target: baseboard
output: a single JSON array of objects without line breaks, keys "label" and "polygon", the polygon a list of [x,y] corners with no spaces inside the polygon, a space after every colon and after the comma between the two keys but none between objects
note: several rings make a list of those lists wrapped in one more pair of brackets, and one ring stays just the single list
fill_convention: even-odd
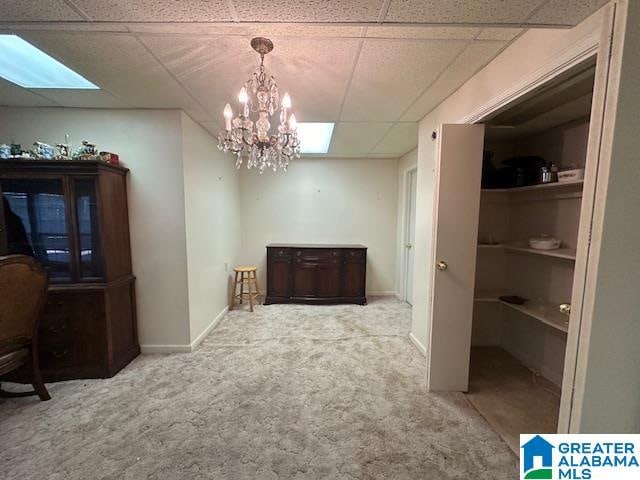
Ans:
[{"label": "baseboard", "polygon": [[190,344],[166,345],[141,345],[140,348],[142,354],[158,354],[181,353],[189,353],[195,350],[206,337],[219,323],[228,311],[228,306],[225,306],[222,310],[206,328]]},{"label": "baseboard", "polygon": [[140,345],[141,353],[144,354],[158,354],[181,353],[189,353],[192,351],[191,346],[192,345],[186,344],[181,345]]},{"label": "baseboard", "polygon": [[411,340],[415,347],[419,350],[422,355],[426,357],[426,347],[416,338],[412,332],[409,335],[410,340]]},{"label": "baseboard", "polygon": [[228,306],[225,306],[205,330],[192,341],[190,345],[191,351],[195,350],[206,337],[219,323],[228,311]]},{"label": "baseboard", "polygon": [[367,292],[367,296],[375,297],[382,296],[392,296],[398,298],[399,298],[399,293],[395,291],[373,291],[371,292]]}]

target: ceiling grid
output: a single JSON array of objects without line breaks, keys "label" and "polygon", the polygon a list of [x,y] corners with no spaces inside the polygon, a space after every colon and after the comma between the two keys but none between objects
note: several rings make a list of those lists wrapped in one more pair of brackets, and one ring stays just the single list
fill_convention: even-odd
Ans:
[{"label": "ceiling grid", "polygon": [[290,92],[302,121],[336,121],[329,156],[397,157],[413,149],[417,142],[417,122],[527,30],[534,27],[563,28],[574,25],[603,5],[607,0],[512,0],[506,6],[503,0],[452,1],[448,0],[199,0],[184,2],[168,0],[43,0],[36,2],[4,0],[0,3],[0,31],[18,34],[103,88],[98,92],[25,90],[0,78],[0,106],[61,106],[99,108],[181,108],[212,134],[217,134],[224,106],[257,65],[248,43],[253,36],[267,36],[275,42],[275,50],[266,58],[266,68],[276,76],[282,89]]}]

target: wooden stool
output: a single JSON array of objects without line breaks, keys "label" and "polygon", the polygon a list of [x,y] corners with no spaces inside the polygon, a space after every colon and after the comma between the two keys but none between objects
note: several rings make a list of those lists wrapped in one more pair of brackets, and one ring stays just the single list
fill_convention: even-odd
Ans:
[{"label": "wooden stool", "polygon": [[[258,283],[256,272],[257,270],[255,266],[239,266],[234,268],[235,276],[234,284],[229,306],[229,310],[233,310],[236,298],[239,299],[239,304],[243,304],[243,298],[246,294],[248,298],[250,306],[250,311],[253,312],[254,303],[254,299],[260,297],[260,293]],[[240,293],[236,293],[238,283],[240,286]],[[245,293],[245,283],[247,286],[247,290]]]}]

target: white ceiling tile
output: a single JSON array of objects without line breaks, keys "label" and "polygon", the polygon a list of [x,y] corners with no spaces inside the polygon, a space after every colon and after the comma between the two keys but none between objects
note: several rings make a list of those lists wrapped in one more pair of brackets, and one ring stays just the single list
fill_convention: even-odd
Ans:
[{"label": "white ceiling tile", "polygon": [[34,89],[31,91],[51,100],[57,104],[67,107],[105,108],[124,108],[132,106],[120,100],[119,100],[103,90],[85,90],[63,89]]},{"label": "white ceiling tile", "polygon": [[170,24],[164,23],[132,23],[126,25],[128,29],[131,33],[140,33],[162,35],[200,35],[205,36],[250,35],[252,26],[245,24],[208,24],[186,23],[174,23]]},{"label": "white ceiling tile", "polygon": [[367,39],[364,43],[345,103],[340,120],[353,121],[396,121],[421,93],[447,66],[467,45],[461,42],[402,40],[389,40]]},{"label": "white ceiling tile", "polygon": [[402,117],[401,121],[419,121],[436,106],[456,90],[482,67],[488,63],[506,46],[507,42],[486,42],[474,41],[467,48],[455,61],[411,107]]},{"label": "white ceiling tile", "polygon": [[475,40],[496,40],[511,41],[523,31],[523,29],[515,28],[484,28]]},{"label": "white ceiling tile", "polygon": [[538,24],[547,24],[551,25],[558,24],[575,25],[579,23],[602,6],[606,4],[610,0],[549,0],[543,7],[534,14],[531,18],[527,19],[527,23]]},{"label": "white ceiling tile", "polygon": [[305,25],[287,24],[289,25],[265,24],[244,24],[247,28],[252,36],[281,37],[291,37],[340,38],[362,38],[367,27],[343,25]]},{"label": "white ceiling tile", "polygon": [[184,22],[233,21],[225,0],[191,0],[187,1],[165,0],[138,0],[134,1],[128,0],[73,0],[74,3],[94,21],[145,22],[155,21]]},{"label": "white ceiling tile", "polygon": [[202,110],[199,104],[189,96],[185,90],[169,75],[161,65],[134,37],[93,34],[89,35],[57,33],[33,33],[27,33],[25,38],[56,58],[126,104],[140,108],[181,108],[189,112]]},{"label": "white ceiling tile", "polygon": [[377,21],[384,0],[301,0],[294,2],[287,0],[232,0],[240,21],[281,22],[285,23],[302,22],[372,22]]},{"label": "white ceiling tile", "polygon": [[394,124],[392,123],[376,123],[358,122],[356,123],[337,123],[334,128],[333,137],[331,142],[330,153],[333,155],[349,155],[360,154],[364,155],[370,152],[378,143]]},{"label": "white ceiling tile", "polygon": [[10,27],[19,34],[22,31],[65,32],[70,33],[80,32],[119,33],[127,33],[128,29],[123,24],[109,23],[108,24],[102,23],[80,22],[66,23],[37,22],[39,23],[23,24],[17,24]]},{"label": "white ceiling tile", "polygon": [[461,39],[470,40],[475,38],[481,30],[480,28],[464,27],[445,27],[423,26],[373,26],[367,27],[367,37],[376,38],[390,38],[433,39]]},{"label": "white ceiling tile", "polygon": [[[57,104],[32,92],[5,80],[0,78],[0,106],[16,106],[27,107],[50,106],[57,106]],[[4,140],[0,140],[1,143]]]},{"label": "white ceiling tile", "polygon": [[77,14],[62,0],[39,0],[35,1],[15,0],[2,0],[0,3],[0,21],[75,21],[84,20],[81,16]]},{"label": "white ceiling tile", "polygon": [[452,24],[482,24],[521,23],[533,11],[540,2],[529,0],[486,0],[482,1],[456,0],[392,0],[385,21],[390,22]]},{"label": "white ceiling tile", "polygon": [[[293,101],[293,108],[299,121],[335,121],[345,92],[359,40],[281,38],[275,44],[275,48],[265,59],[265,67],[269,75],[274,75],[282,93],[289,92]],[[201,101],[213,115],[220,115],[226,102],[230,102],[234,108],[234,101],[241,86],[257,68],[260,58],[250,47],[248,38],[236,37],[225,37],[205,39],[195,38],[146,37],[142,40],[193,95]]]},{"label": "white ceiling tile", "polygon": [[403,155],[414,148],[418,142],[418,123],[397,123],[392,128],[377,146],[372,153],[394,155]]}]

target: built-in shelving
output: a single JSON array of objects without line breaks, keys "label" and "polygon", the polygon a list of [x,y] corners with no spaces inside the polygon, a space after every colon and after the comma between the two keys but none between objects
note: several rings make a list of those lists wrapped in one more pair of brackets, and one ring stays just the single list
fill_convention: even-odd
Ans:
[{"label": "built-in shelving", "polygon": [[507,252],[518,253],[561,259],[566,260],[575,261],[576,257],[576,249],[562,248],[550,250],[545,250],[535,249],[519,244],[512,244],[508,243],[506,244],[478,244],[478,249],[501,249]]},{"label": "built-in shelving", "polygon": [[568,323],[569,317],[559,312],[559,305],[551,302],[537,301],[530,300],[522,305],[518,305],[503,301],[498,298],[506,293],[496,290],[479,290],[475,292],[474,301],[479,302],[488,302],[499,303],[507,307],[515,310],[539,321],[551,327],[566,333],[568,332]]},{"label": "built-in shelving", "polygon": [[566,333],[568,332],[568,317],[558,311],[558,305],[547,302],[543,302],[529,301],[522,305],[517,305],[502,301],[499,302],[504,305],[531,317],[549,326]]},{"label": "built-in shelving", "polygon": [[526,246],[515,244],[505,244],[503,247],[505,251],[510,252],[522,253],[532,255],[542,256],[574,261],[576,258],[576,250],[568,248],[561,248],[550,250],[546,250],[534,249]]},{"label": "built-in shelving", "polygon": [[576,181],[557,182],[533,185],[518,187],[506,188],[484,189],[480,190],[483,192],[498,193],[513,193],[531,191],[547,191],[560,189],[570,187],[582,186],[584,182],[583,180],[574,180]]}]

